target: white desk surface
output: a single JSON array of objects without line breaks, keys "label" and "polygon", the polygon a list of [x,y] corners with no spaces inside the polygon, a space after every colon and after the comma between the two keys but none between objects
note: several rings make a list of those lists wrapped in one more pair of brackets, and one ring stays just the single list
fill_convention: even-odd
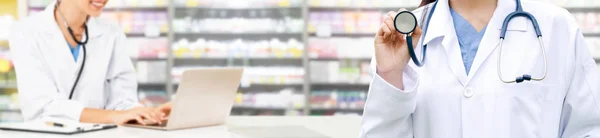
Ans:
[{"label": "white desk surface", "polygon": [[89,138],[173,138],[187,137],[202,138],[245,138],[227,130],[231,127],[250,127],[254,126],[265,127],[275,127],[280,126],[284,127],[289,126],[302,126],[315,132],[334,138],[358,138],[360,131],[361,117],[355,116],[280,116],[230,116],[225,125],[199,128],[179,130],[169,131],[165,131],[145,129],[126,127],[119,127],[115,129],[79,134],[69,136],[65,135],[48,134],[40,133],[33,133],[13,131],[6,131],[0,130],[0,138],[19,138],[23,137],[30,138],[61,138],[66,137]]}]

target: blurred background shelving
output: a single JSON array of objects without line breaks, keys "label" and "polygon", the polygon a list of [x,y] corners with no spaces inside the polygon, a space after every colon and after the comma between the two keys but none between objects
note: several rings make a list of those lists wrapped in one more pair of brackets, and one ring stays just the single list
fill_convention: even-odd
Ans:
[{"label": "blurred background shelving", "polygon": [[[127,44],[131,59],[138,73],[139,98],[144,105],[153,106],[166,102],[175,97],[179,79],[183,71],[196,68],[219,67],[242,67],[246,69],[236,97],[232,115],[361,115],[371,79],[370,68],[371,57],[373,52],[372,45],[375,34],[387,12],[402,9],[414,10],[418,5],[420,0],[227,0],[110,0],[102,17],[117,21],[128,37]],[[600,2],[593,0],[542,0],[565,7],[573,14],[585,37],[590,50],[596,61],[600,61]],[[8,53],[7,31],[0,31],[0,122],[17,121],[21,120],[14,71]],[[42,11],[52,0],[9,0],[0,2],[0,30],[4,30],[19,16],[26,16]],[[2,15],[9,12],[9,16]]]},{"label": "blurred background shelving", "polygon": [[220,1],[215,0],[199,1],[196,6],[190,1],[181,0],[174,4],[174,18],[173,22],[175,41],[172,46],[174,60],[172,71],[173,82],[177,82],[182,72],[188,69],[207,67],[244,67],[245,69],[240,88],[235,101],[235,105],[232,111],[232,115],[305,115],[305,100],[304,96],[306,84],[303,56],[305,55],[304,16],[305,11],[302,7],[303,0],[272,0]]},{"label": "blurred background shelving", "polygon": [[19,109],[18,100],[18,94],[16,88],[16,80],[15,73],[10,59],[9,50],[8,52],[9,46],[8,40],[9,32],[4,30],[10,30],[10,25],[15,22],[18,18],[19,12],[17,5],[20,4],[16,1],[0,1],[0,122],[7,122],[18,121],[22,120],[21,114]]}]

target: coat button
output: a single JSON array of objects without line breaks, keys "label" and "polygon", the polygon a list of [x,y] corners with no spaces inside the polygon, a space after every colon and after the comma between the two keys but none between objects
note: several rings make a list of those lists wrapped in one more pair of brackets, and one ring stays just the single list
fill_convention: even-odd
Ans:
[{"label": "coat button", "polygon": [[472,89],[468,88],[465,88],[463,92],[464,97],[469,98],[471,98],[473,96],[473,92]]}]

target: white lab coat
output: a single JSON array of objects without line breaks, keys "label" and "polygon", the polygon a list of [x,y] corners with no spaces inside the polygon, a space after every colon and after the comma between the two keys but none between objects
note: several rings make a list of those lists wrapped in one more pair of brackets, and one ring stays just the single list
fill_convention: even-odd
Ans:
[{"label": "white lab coat", "polygon": [[[539,1],[522,1],[523,9],[535,16],[541,28],[548,60],[548,71],[546,79],[540,82],[530,81],[518,84],[506,84],[500,81],[497,75],[498,46],[500,31],[504,18],[515,9],[515,0],[498,0],[498,5],[484,35],[468,75],[464,69],[459,46],[449,10],[448,0],[440,0],[431,20],[427,34],[424,39],[424,43],[428,44],[426,62],[423,67],[417,67],[410,61],[404,72],[404,90],[399,90],[374,73],[364,111],[361,137],[366,138],[533,138],[563,138],[600,137],[600,83],[596,64],[588,50],[581,32],[572,16],[565,9]],[[516,18],[510,23],[504,44],[501,70],[505,78],[514,78],[523,74],[530,74],[536,78],[543,74],[543,59],[532,24],[526,18]],[[423,8],[415,10],[415,15],[420,16]],[[376,70],[375,59],[372,60],[372,71]]]},{"label": "white lab coat", "polygon": [[54,18],[55,4],[51,4],[42,12],[15,23],[9,39],[11,55],[16,71],[19,94],[20,107],[25,120],[31,120],[43,117],[63,118],[79,121],[83,108],[92,108],[112,110],[123,110],[132,108],[139,105],[137,97],[137,84],[135,71],[130,59],[126,54],[125,35],[117,24],[100,18],[90,18],[87,23],[89,31],[89,42],[85,46],[87,51],[85,68],[71,100],[67,99],[82,62],[83,54],[82,48],[76,63],[74,60],[67,43]]}]

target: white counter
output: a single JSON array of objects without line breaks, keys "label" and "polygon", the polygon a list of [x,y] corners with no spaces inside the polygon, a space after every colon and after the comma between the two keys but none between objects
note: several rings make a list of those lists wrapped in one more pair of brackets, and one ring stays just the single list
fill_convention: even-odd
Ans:
[{"label": "white counter", "polygon": [[152,138],[156,137],[165,138],[178,138],[182,137],[207,138],[248,138],[229,131],[229,129],[236,128],[263,127],[291,127],[289,126],[303,127],[331,138],[357,138],[360,131],[361,117],[355,116],[316,116],[280,117],[245,116],[231,116],[227,121],[226,125],[199,128],[170,131],[165,131],[145,129],[125,127],[119,127],[115,129],[79,134],[71,135],[73,136],[38,133],[32,133],[13,131],[4,131],[0,130],[0,138],[18,138],[22,137],[41,138],[61,138],[66,137],[89,138]]}]

